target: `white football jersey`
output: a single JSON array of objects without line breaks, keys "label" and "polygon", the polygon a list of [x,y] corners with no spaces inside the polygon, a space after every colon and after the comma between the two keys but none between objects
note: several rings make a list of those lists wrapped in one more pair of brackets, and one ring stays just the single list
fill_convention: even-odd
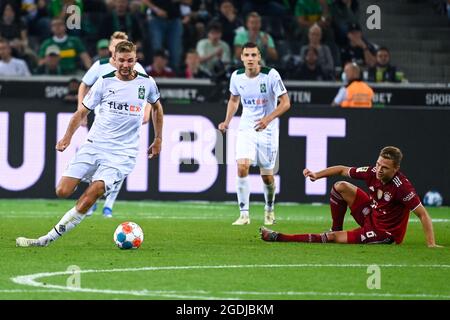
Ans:
[{"label": "white football jersey", "polygon": [[[81,81],[88,86],[92,86],[98,78],[105,75],[117,70],[118,69],[109,62],[109,58],[103,58],[105,59],[100,59],[95,62],[89,69],[83,77]],[[137,62],[134,67],[134,68],[138,73],[146,74],[145,70],[141,64]]]},{"label": "white football jersey", "polygon": [[157,102],[160,98],[160,94],[157,86],[153,78],[145,74],[138,73],[138,75],[135,79],[128,81],[122,81],[115,76],[115,72],[112,72],[99,78],[91,88],[83,101],[83,105],[92,111],[97,107],[99,111],[89,132],[87,138],[87,143],[92,143],[93,146],[112,154],[127,155],[131,157],[136,157],[138,153],[139,137],[140,129],[143,119],[145,107],[148,102],[152,104]]},{"label": "white football jersey", "polygon": [[[265,67],[261,67],[260,73],[256,77],[252,78],[247,77],[244,68],[238,69],[232,73],[230,81],[230,91],[232,95],[241,97],[241,101],[243,108],[242,114],[239,127],[241,130],[246,129],[253,129],[257,121],[273,112],[277,105],[279,96],[287,92],[282,80],[277,70]],[[272,130],[278,128],[278,122],[273,120],[265,130]]]}]

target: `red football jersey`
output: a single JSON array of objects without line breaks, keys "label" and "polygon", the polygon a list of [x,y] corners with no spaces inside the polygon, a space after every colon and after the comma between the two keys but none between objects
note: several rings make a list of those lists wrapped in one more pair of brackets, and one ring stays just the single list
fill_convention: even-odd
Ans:
[{"label": "red football jersey", "polygon": [[355,179],[364,180],[369,189],[369,194],[371,201],[373,219],[376,229],[385,230],[393,235],[397,244],[401,243],[404,237],[406,231],[410,211],[414,211],[421,203],[420,199],[417,195],[415,189],[405,175],[399,171],[396,174],[388,183],[384,184],[376,177],[376,171],[375,167],[352,167],[349,171],[350,177]]}]

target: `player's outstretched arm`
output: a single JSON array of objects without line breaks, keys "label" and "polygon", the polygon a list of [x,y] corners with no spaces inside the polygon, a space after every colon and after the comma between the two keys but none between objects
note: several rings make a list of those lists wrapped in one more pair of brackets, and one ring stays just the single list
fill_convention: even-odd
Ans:
[{"label": "player's outstretched arm", "polygon": [[64,136],[61,140],[57,142],[55,149],[61,152],[65,150],[70,144],[73,135],[80,126],[84,118],[86,118],[90,111],[90,110],[83,106],[83,108],[78,108],[76,112],[73,115],[69,123],[68,127]]},{"label": "player's outstretched arm", "polygon": [[257,131],[264,130],[269,124],[272,120],[280,116],[290,109],[291,104],[290,103],[290,99],[287,93],[284,94],[280,96],[279,97],[279,102],[278,106],[274,110],[274,111],[265,117],[256,122],[255,126],[255,130]]},{"label": "player's outstretched arm", "polygon": [[427,246],[431,248],[434,247],[443,247],[441,246],[436,244],[434,234],[432,222],[431,218],[423,205],[420,205],[413,211],[420,220],[422,225],[426,240]]},{"label": "player's outstretched arm", "polygon": [[309,177],[311,181],[315,181],[322,178],[339,175],[340,176],[349,177],[349,174],[348,174],[350,167],[340,165],[338,166],[333,166],[317,172],[313,172],[307,168],[306,167],[303,171],[303,175],[307,178]]},{"label": "player's outstretched arm", "polygon": [[227,105],[227,109],[226,116],[225,120],[218,125],[218,129],[223,133],[225,133],[228,128],[229,124],[234,116],[238,109],[240,100],[240,96],[235,96],[231,94]]},{"label": "player's outstretched arm", "polygon": [[151,117],[153,125],[155,137],[153,142],[150,146],[148,150],[149,159],[152,159],[158,156],[161,151],[162,143],[163,116],[163,109],[162,105],[159,100],[151,105]]}]

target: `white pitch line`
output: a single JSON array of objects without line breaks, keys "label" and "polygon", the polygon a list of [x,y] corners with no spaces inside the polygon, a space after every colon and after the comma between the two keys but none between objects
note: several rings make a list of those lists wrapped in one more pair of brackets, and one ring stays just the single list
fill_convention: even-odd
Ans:
[{"label": "white pitch line", "polygon": [[408,298],[427,298],[434,299],[438,298],[445,299],[450,299],[450,295],[420,294],[412,294],[380,293],[346,292],[314,292],[302,291],[296,292],[292,291],[284,292],[264,292],[242,291],[224,291],[226,292],[219,292],[223,294],[244,295],[256,296],[261,295],[268,295],[291,296],[330,296],[334,297],[338,296],[351,297],[363,296],[372,297],[380,297],[391,298],[395,297]]},{"label": "white pitch line", "polygon": [[[210,292],[206,291],[188,291],[191,293],[196,293],[196,295],[188,294],[188,292],[177,291],[119,290],[102,289],[69,287],[60,285],[45,284],[36,280],[40,278],[64,275],[72,275],[74,271],[70,271],[48,272],[17,276],[10,279],[15,283],[28,286],[53,289],[68,292],[77,292],[124,295],[161,297],[179,299],[208,299],[212,300],[225,299],[237,300],[240,298],[234,297],[225,298],[221,297],[209,296]],[[153,266],[137,268],[109,269],[103,269],[97,270],[95,269],[81,270],[77,272],[82,273],[100,273],[123,272],[155,271],[174,270],[224,269],[253,268],[282,268],[323,267],[338,267],[342,268],[363,267],[367,267],[371,264],[297,264],[285,265],[269,264],[267,265],[215,265],[209,266],[165,266],[159,267]],[[383,264],[378,267],[395,268],[411,267],[422,268],[450,268],[450,265],[422,265]],[[223,294],[244,295],[260,295],[266,293],[254,292],[250,292],[244,293],[243,291],[222,292]],[[301,292],[297,295],[326,295],[331,296],[335,293],[306,292]],[[401,294],[394,294],[388,293],[394,297],[420,297],[415,295]],[[357,296],[361,294],[357,293],[342,293],[339,295],[348,296]],[[435,297],[450,298],[450,296],[444,295],[429,295],[430,298]],[[376,297],[377,293],[368,295]],[[362,296],[367,296],[368,294],[362,294]],[[279,296],[284,293],[278,293]],[[206,295],[198,295],[199,293]]]},{"label": "white pitch line", "polygon": [[[235,216],[233,215],[215,215],[193,216],[181,216],[161,215],[161,211],[159,215],[153,215],[150,213],[139,212],[135,214],[118,214],[113,217],[117,218],[128,219],[135,218],[153,220],[165,220],[163,219],[172,220],[220,220],[229,219]],[[0,217],[5,218],[33,218],[52,217],[58,214],[57,212],[33,212],[27,211],[22,214],[19,212],[10,212],[15,214],[4,215],[0,213]],[[280,217],[276,220],[283,221],[327,221],[331,218],[320,216],[300,216],[295,216]],[[449,223],[450,219],[441,218],[432,219],[432,223]],[[413,218],[408,221],[414,223],[419,223],[421,220]]]},{"label": "white pitch line", "polygon": [[58,292],[63,293],[61,292],[66,292],[68,291],[57,290],[47,289],[49,290],[41,289],[43,290],[38,289],[34,290],[20,289],[0,289],[0,293],[45,293]]}]

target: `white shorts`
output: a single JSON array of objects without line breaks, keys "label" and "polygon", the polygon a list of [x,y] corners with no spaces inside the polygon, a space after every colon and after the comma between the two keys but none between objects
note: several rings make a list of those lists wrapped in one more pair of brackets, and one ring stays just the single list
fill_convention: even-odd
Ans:
[{"label": "white shorts", "polygon": [[86,142],[78,151],[65,170],[62,176],[72,177],[89,183],[95,181],[103,181],[105,184],[105,197],[115,188],[115,186],[126,178],[128,174],[132,171],[135,165],[136,158],[123,155],[115,155],[96,148]]},{"label": "white shorts", "polygon": [[252,165],[257,165],[260,169],[269,170],[269,171],[274,169],[277,161],[279,138],[279,130],[265,130],[258,132],[253,129],[247,129],[245,130],[239,130],[237,137],[236,148],[236,160],[241,159],[249,159],[252,161]]}]

